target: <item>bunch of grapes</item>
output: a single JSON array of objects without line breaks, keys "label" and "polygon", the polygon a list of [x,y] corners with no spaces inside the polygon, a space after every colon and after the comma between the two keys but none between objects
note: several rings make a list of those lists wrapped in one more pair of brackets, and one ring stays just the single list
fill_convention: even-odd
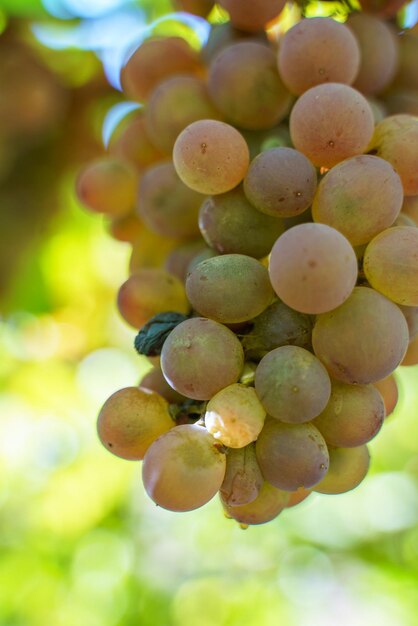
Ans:
[{"label": "bunch of grapes", "polygon": [[[118,309],[127,323],[138,330],[136,350],[152,358],[153,368],[137,386],[119,390],[106,401],[98,417],[98,435],[108,451],[127,460],[141,460],[145,490],[157,505],[173,511],[190,511],[203,505],[219,493],[226,515],[245,525],[266,523],[313,492],[339,494],[355,488],[366,476],[370,459],[367,444],[377,434],[398,400],[394,369],[418,362],[418,118],[403,108],[401,94],[408,92],[410,105],[418,87],[418,34],[401,32],[394,24],[383,20],[399,9],[399,3],[368,5],[375,13],[351,13],[344,24],[329,17],[303,18],[276,39],[271,24],[280,26],[284,0],[220,0],[230,20],[211,27],[209,39],[198,54],[181,37],[154,37],[143,41],[122,69],[121,80],[126,96],[144,105],[111,142],[108,156],[85,167],[77,182],[78,196],[90,209],[107,215],[114,237],[133,243],[130,274],[118,293]],[[213,2],[198,0],[175,4],[203,16],[211,10]]]}]

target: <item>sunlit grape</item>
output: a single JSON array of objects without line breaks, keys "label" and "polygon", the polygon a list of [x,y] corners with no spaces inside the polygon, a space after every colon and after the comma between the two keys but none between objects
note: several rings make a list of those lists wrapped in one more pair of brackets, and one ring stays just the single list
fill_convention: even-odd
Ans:
[{"label": "sunlit grape", "polygon": [[146,389],[157,393],[164,398],[171,404],[180,403],[185,400],[184,396],[175,391],[167,382],[162,372],[160,365],[158,364],[140,379],[139,387],[142,389]]},{"label": "sunlit grape", "polygon": [[220,0],[219,4],[228,11],[231,22],[235,27],[244,31],[255,32],[263,29],[267,23],[279,15],[285,5],[285,0]]},{"label": "sunlit grape", "polygon": [[289,498],[289,494],[285,491],[278,489],[265,481],[261,487],[259,494],[255,499],[248,503],[243,505],[233,506],[229,505],[221,498],[222,503],[227,517],[234,519],[241,524],[250,525],[256,525],[266,523],[276,518],[288,504]]},{"label": "sunlit grape", "polygon": [[367,446],[363,446],[352,448],[330,448],[329,453],[329,468],[327,473],[323,479],[318,484],[314,486],[314,491],[325,494],[337,494],[344,493],[353,489],[359,485],[365,477],[368,471],[370,462],[370,455]]},{"label": "sunlit grape", "polygon": [[373,382],[374,387],[379,391],[383,399],[385,406],[386,417],[390,415],[394,410],[397,404],[398,400],[398,388],[396,380],[393,374],[381,380]]}]

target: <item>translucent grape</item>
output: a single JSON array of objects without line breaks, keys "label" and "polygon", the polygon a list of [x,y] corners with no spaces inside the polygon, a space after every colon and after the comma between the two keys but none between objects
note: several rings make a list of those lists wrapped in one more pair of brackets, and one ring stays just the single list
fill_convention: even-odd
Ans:
[{"label": "translucent grape", "polygon": [[402,366],[412,366],[418,364],[418,338],[415,338],[409,345],[405,355],[401,363]]},{"label": "translucent grape", "polygon": [[112,157],[106,157],[94,161],[86,165],[79,175],[76,184],[76,190],[79,200],[90,210],[115,217],[123,216],[129,214],[135,206],[135,201],[138,175],[134,168],[126,162]]},{"label": "translucent grape", "polygon": [[121,71],[121,83],[124,91],[128,98],[142,102],[146,101],[152,91],[161,81],[170,76],[176,74],[199,73],[200,67],[197,55],[185,40],[179,37],[155,37],[142,42],[129,58]]},{"label": "translucent grape", "polygon": [[272,250],[269,265],[270,280],[277,295],[289,306],[300,312],[314,314],[322,313],[334,309],[347,299],[355,286],[358,268],[356,256],[352,247],[346,238],[334,228],[321,224],[306,223],[292,227],[279,237]]},{"label": "translucent grape", "polygon": [[226,387],[213,396],[207,404],[205,416],[205,425],[208,431],[221,443],[231,448],[243,448],[256,440],[263,427],[266,413],[257,396],[254,388],[237,383]]},{"label": "translucent grape", "polygon": [[367,445],[354,448],[331,448],[329,451],[329,468],[328,472],[322,480],[314,487],[314,491],[325,494],[338,494],[347,492],[357,487],[365,477],[368,471],[370,462],[370,456]]},{"label": "translucent grape", "polygon": [[143,225],[143,227],[132,246],[132,251],[129,263],[129,272],[133,273],[140,269],[149,268],[160,268],[164,263],[169,253],[180,244],[177,239],[161,236],[151,231]]},{"label": "translucent grape", "polygon": [[140,180],[138,196],[137,211],[149,229],[160,235],[176,238],[191,238],[199,235],[198,220],[198,212],[203,199],[202,195],[186,186],[179,178],[171,162],[162,162],[147,169]]},{"label": "translucent grape", "polygon": [[289,500],[287,506],[287,508],[291,508],[291,507],[295,506],[303,501],[312,493],[312,489],[306,489],[302,487],[299,487],[295,492],[291,492],[289,495]]},{"label": "translucent grape", "polygon": [[153,443],[148,450],[143,461],[142,472],[143,483],[147,493],[156,504],[168,510],[181,512],[197,509],[211,500],[220,488],[224,479],[226,466],[226,459],[215,440],[203,427],[195,425],[180,425],[167,432]]},{"label": "translucent grape", "polygon": [[168,255],[164,264],[165,269],[171,274],[175,275],[183,282],[185,281],[189,271],[189,266],[192,260],[199,254],[207,250],[204,240],[200,238],[195,240],[186,242],[173,249]]},{"label": "translucent grape", "polygon": [[385,416],[385,406],[381,395],[373,385],[350,385],[333,380],[330,400],[323,412],[311,422],[319,429],[327,444],[336,447],[354,447],[363,445],[376,436],[382,426]]},{"label": "translucent grape", "polygon": [[149,99],[145,114],[146,125],[149,135],[154,143],[163,153],[171,155],[177,137],[188,125],[198,120],[207,119],[220,119],[220,114],[210,101],[205,83],[197,77],[184,75],[177,75],[163,81],[156,86]]},{"label": "translucent grape", "polygon": [[279,15],[285,5],[285,0],[220,0],[219,4],[228,11],[231,22],[235,27],[244,31],[255,32],[264,29],[265,25]]},{"label": "translucent grape", "polygon": [[330,167],[349,157],[363,153],[367,148],[373,135],[374,127],[374,119],[372,110],[366,99],[356,90],[344,84],[326,83],[312,88],[302,94],[293,107],[290,117],[290,130],[291,138],[295,148],[307,156],[313,164],[317,166]]},{"label": "translucent grape", "polygon": [[167,382],[162,372],[160,365],[158,364],[142,378],[139,384],[140,388],[155,392],[164,398],[168,403],[173,404],[182,403],[186,398],[174,390]]},{"label": "translucent grape", "polygon": [[379,381],[373,383],[374,387],[379,391],[382,396],[385,406],[386,417],[390,415],[394,410],[397,404],[398,400],[398,389],[395,377],[394,377],[393,373],[387,377]]},{"label": "translucent grape", "polygon": [[203,318],[192,318],[178,325],[170,334],[164,344],[161,355],[161,365],[165,378],[173,388],[183,395],[198,400],[208,400],[219,391],[225,387],[238,381],[244,365],[244,357],[243,350],[239,341],[232,331],[217,322]]},{"label": "translucent grape", "polygon": [[364,94],[376,94],[381,92],[386,86],[390,84],[395,75],[398,66],[399,50],[398,38],[394,29],[384,21],[378,17],[361,13],[351,13],[348,18],[346,24],[354,34],[360,49],[360,67],[355,80],[353,86]]},{"label": "translucent grape", "polygon": [[357,40],[346,26],[328,17],[316,17],[308,19],[303,19],[287,31],[280,42],[278,61],[279,72],[285,84],[291,92],[299,95],[310,88],[319,84],[332,82],[337,83],[352,84],[358,73],[360,62],[360,50]]},{"label": "translucent grape", "polygon": [[289,494],[285,491],[276,488],[265,481],[262,486],[258,495],[254,500],[246,504],[238,506],[232,506],[228,505],[221,499],[225,513],[229,517],[244,525],[256,525],[266,523],[276,518],[287,506],[289,499]]},{"label": "translucent grape", "polygon": [[116,240],[133,244],[141,236],[143,229],[142,223],[134,212],[131,212],[124,216],[112,218],[110,218],[108,225],[108,230],[112,237]]},{"label": "translucent grape", "polygon": [[115,155],[128,161],[139,170],[146,168],[163,159],[164,157],[160,150],[153,144],[146,129],[145,121],[143,115],[137,115],[129,121],[121,132],[116,138],[111,141],[109,148],[110,152]]},{"label": "translucent grape", "polygon": [[325,441],[316,427],[309,423],[303,424],[284,424],[276,420],[270,419],[266,423],[256,443],[256,449],[257,459],[264,478],[270,483],[279,489],[283,489],[287,491],[295,491],[301,487],[310,488],[319,482],[328,471],[329,456]]},{"label": "translucent grape", "polygon": [[270,304],[273,298],[273,291],[270,284],[267,269],[258,261],[249,256],[234,254],[229,254],[210,258],[200,263],[188,276],[186,282],[186,293],[193,308],[202,315],[223,323],[230,324],[244,322],[257,316]]},{"label": "translucent grape", "polygon": [[418,195],[418,151],[416,147],[418,142],[418,118],[411,115],[400,114],[391,116],[386,118],[376,125],[375,131],[368,148],[370,152],[388,161],[399,175],[403,185],[405,196],[411,196]]},{"label": "translucent grape", "polygon": [[300,313],[292,309],[280,301],[276,301],[271,305],[251,322],[251,329],[241,339],[247,358],[254,360],[259,360],[272,350],[281,346],[288,345],[295,345],[309,350],[312,346],[311,339],[313,325],[313,321],[311,317],[305,314]]},{"label": "translucent grape", "polygon": [[298,215],[307,209],[312,203],[317,184],[317,177],[315,169],[308,159],[301,153],[291,148],[284,147],[267,150],[258,155],[251,163],[244,181],[244,191],[249,201],[261,212],[277,217],[290,217]]},{"label": "translucent grape", "polygon": [[319,360],[311,353],[297,346],[283,346],[273,350],[263,357],[256,370],[255,377],[255,389],[262,404],[270,415],[286,423],[301,423],[309,421],[323,411],[329,400],[331,391],[331,382],[326,370]]},{"label": "translucent grape", "polygon": [[201,57],[205,64],[209,65],[210,63],[220,51],[231,44],[250,38],[255,41],[269,45],[269,43],[265,32],[261,31],[254,33],[250,33],[234,28],[230,22],[226,22],[220,23],[211,24],[211,29],[208,38],[201,51]]},{"label": "translucent grape", "polygon": [[403,201],[403,189],[401,179],[390,164],[381,158],[369,155],[363,155],[350,158],[340,163],[331,169],[320,182],[312,207],[312,213],[315,222],[324,223],[337,229],[355,246],[369,242],[375,235],[393,224],[400,211]]},{"label": "translucent grape", "polygon": [[221,253],[234,253],[248,255],[258,259],[268,255],[275,241],[284,231],[284,223],[279,219],[265,215],[255,209],[248,201],[241,187],[226,193],[208,197],[201,206],[199,216],[199,225],[201,233],[209,245]]},{"label": "translucent grape", "polygon": [[363,266],[367,279],[372,287],[397,303],[408,306],[418,306],[418,229],[414,227],[393,227],[382,232],[373,239],[367,247],[364,257]]},{"label": "translucent grape", "polygon": [[137,329],[141,328],[149,319],[158,313],[169,311],[187,314],[190,310],[183,285],[178,278],[161,269],[146,268],[138,270],[123,283],[118,292],[117,303],[119,312],[128,324]]},{"label": "translucent grape", "polygon": [[241,506],[253,501],[256,499],[264,482],[261,472],[257,462],[255,451],[255,445],[253,443],[242,448],[232,449],[228,450],[226,457],[226,471],[224,480],[220,490],[223,503],[229,506]]},{"label": "translucent grape", "polygon": [[178,137],[175,144],[173,154],[174,165],[178,174],[185,184],[196,191],[210,195],[227,192],[237,186],[243,179],[248,169],[249,163],[249,153],[247,145],[243,137],[236,129],[229,125],[215,120],[201,120],[189,125]]},{"label": "translucent grape", "polygon": [[377,381],[389,375],[400,363],[405,353],[409,339],[408,327],[405,318],[399,308],[392,302],[374,290],[366,287],[356,287],[347,301],[335,310],[318,316],[312,334],[313,347],[316,355],[326,367],[333,378],[349,384],[366,384]]},{"label": "translucent grape", "polygon": [[229,122],[244,129],[267,129],[274,126],[285,117],[289,110],[292,100],[291,95],[283,84],[277,71],[275,55],[271,49],[262,43],[251,41],[242,41],[231,45],[219,52],[210,65],[208,79],[208,89],[213,102]]},{"label": "translucent grape", "polygon": [[174,423],[169,414],[167,401],[161,396],[154,392],[134,387],[128,387],[118,391],[108,398],[99,413],[97,425],[99,438],[104,446],[115,455],[128,460],[139,460],[143,458],[148,448],[155,439],[172,428]]}]

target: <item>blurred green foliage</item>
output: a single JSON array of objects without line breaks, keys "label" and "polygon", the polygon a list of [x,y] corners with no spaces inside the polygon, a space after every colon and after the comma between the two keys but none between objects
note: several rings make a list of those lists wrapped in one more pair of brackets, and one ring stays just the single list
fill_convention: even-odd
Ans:
[{"label": "blurred green foliage", "polygon": [[[95,429],[96,414],[104,400],[116,389],[137,383],[150,365],[132,350],[134,333],[122,323],[115,308],[115,292],[126,276],[129,246],[111,240],[99,218],[88,214],[75,202],[73,189],[77,160],[87,157],[81,149],[71,160],[57,153],[64,166],[47,172],[44,185],[54,190],[52,208],[32,237],[21,238],[19,231],[6,233],[21,249],[20,262],[3,305],[0,330],[0,626],[300,626],[416,626],[418,601],[418,366],[400,369],[397,375],[401,395],[399,405],[371,446],[372,466],[369,478],[352,493],[335,497],[315,495],[266,526],[254,527],[244,532],[233,522],[225,519],[216,500],[197,512],[180,515],[156,508],[143,493],[139,465],[114,458],[99,445]],[[40,0],[0,0],[0,12],[31,18],[47,15]],[[102,113],[94,91],[92,101],[81,109],[95,139],[87,155],[97,152]],[[102,85],[98,68],[89,53],[64,51],[72,72],[84,73],[86,62],[90,63],[89,77]],[[147,2],[149,13],[158,14],[168,10],[165,2]],[[116,94],[99,87],[103,103],[117,101]],[[53,68],[62,51],[43,50]],[[81,85],[71,80],[72,89]]]}]

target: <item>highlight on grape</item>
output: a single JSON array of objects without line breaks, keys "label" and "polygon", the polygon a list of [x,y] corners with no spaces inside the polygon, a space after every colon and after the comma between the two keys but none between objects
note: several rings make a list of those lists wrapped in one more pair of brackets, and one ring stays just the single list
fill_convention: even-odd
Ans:
[{"label": "highlight on grape", "polygon": [[152,360],[152,370],[135,386],[119,390],[106,401],[98,417],[98,436],[109,452],[127,461],[141,461],[145,492],[161,508],[182,512],[200,508],[218,493],[225,515],[243,526],[266,523],[314,493],[341,494],[355,488],[366,477],[371,460],[367,444],[377,435],[397,403],[396,367],[418,364],[418,28],[405,29],[401,13],[402,1],[361,2],[361,12],[347,6],[338,18],[305,16],[306,3],[295,4],[291,16],[283,0],[227,0],[175,1],[175,8],[206,18],[209,36],[199,50],[179,35],[149,36],[125,59],[120,78],[126,98],[141,104],[116,129],[103,158],[87,164],[79,174],[75,190],[86,209],[103,215],[113,236],[133,246],[129,274],[119,290],[116,301],[123,320],[138,331],[134,348]]}]

